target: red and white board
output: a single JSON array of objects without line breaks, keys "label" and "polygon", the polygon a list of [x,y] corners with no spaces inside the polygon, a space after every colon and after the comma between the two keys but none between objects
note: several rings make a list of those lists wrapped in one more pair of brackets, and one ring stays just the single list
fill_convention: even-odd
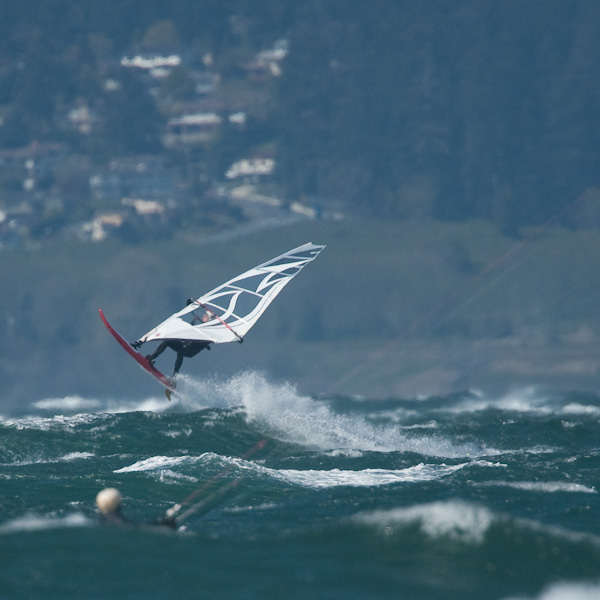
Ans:
[{"label": "red and white board", "polygon": [[[103,313],[102,309],[99,309],[100,316],[104,324],[117,341],[129,355],[133,357],[136,362],[148,373],[157,380],[170,392],[174,392],[176,384],[174,380],[166,376],[154,367],[150,361],[141,354],[134,350],[131,346],[112,326],[107,320]],[[167,398],[171,395],[167,393]]]}]

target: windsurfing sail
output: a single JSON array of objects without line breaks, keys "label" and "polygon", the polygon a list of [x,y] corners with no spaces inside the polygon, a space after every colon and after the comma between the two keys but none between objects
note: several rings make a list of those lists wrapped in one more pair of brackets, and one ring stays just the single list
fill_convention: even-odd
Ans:
[{"label": "windsurfing sail", "polygon": [[[307,243],[243,273],[223,284],[197,299],[178,312],[174,314],[140,338],[140,342],[170,339],[208,341],[213,343],[240,342],[286,285],[309,263],[316,259],[325,246]],[[198,323],[200,311],[204,313],[204,320]]]}]

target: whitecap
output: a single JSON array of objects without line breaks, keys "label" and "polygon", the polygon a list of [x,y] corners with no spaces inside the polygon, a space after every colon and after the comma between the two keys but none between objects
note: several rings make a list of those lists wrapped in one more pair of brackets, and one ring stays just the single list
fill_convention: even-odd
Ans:
[{"label": "whitecap", "polygon": [[151,397],[143,399],[124,400],[106,399],[105,400],[85,398],[77,395],[73,395],[60,398],[49,398],[36,401],[32,405],[35,409],[49,412],[51,411],[59,415],[63,413],[85,413],[96,414],[100,413],[117,414],[133,412],[162,412],[174,406],[168,399],[159,397]]},{"label": "whitecap", "polygon": [[357,523],[374,527],[376,531],[386,536],[396,535],[411,526],[417,526],[423,534],[434,540],[444,537],[460,542],[479,545],[485,541],[485,537],[490,528],[497,524],[511,524],[538,535],[550,536],[576,544],[587,543],[600,548],[600,538],[593,534],[571,531],[563,528],[525,519],[512,519],[508,516],[496,514],[484,506],[461,500],[451,500],[361,513],[354,516],[352,520]]},{"label": "whitecap", "polygon": [[339,457],[348,458],[360,458],[364,456],[364,454],[362,451],[351,449],[336,449],[324,452],[322,455],[335,458]]},{"label": "whitecap", "polygon": [[45,431],[60,430],[68,432],[74,432],[78,427],[92,423],[99,417],[89,414],[77,414],[69,416],[61,415],[56,415],[52,417],[39,417],[29,416],[21,418],[9,419],[4,419],[0,418],[0,423],[4,426],[18,430],[36,430]]},{"label": "whitecap", "polygon": [[92,522],[89,518],[79,512],[61,517],[53,516],[42,516],[31,514],[8,521],[0,525],[0,534],[6,534],[18,532],[27,532],[54,529],[89,526]]},{"label": "whitecap", "polygon": [[388,485],[398,483],[411,483],[435,480],[449,475],[465,467],[468,463],[456,465],[428,465],[422,463],[411,467],[396,470],[384,469],[344,470],[339,469],[325,470],[299,470],[285,469],[279,470],[262,467],[257,467],[261,472],[270,476],[296,485],[317,489],[329,488],[342,486],[365,487]]},{"label": "whitecap", "polygon": [[184,480],[193,483],[197,483],[198,479],[195,477],[176,472],[171,469],[161,469],[157,476],[159,480],[163,483],[173,483],[177,480]]},{"label": "whitecap", "polygon": [[170,438],[175,439],[181,436],[188,437],[192,435],[193,431],[191,427],[185,427],[185,428],[174,430],[161,431],[161,434],[165,436]]},{"label": "whitecap", "polygon": [[512,391],[499,398],[490,398],[480,394],[461,400],[454,405],[449,406],[439,409],[433,409],[433,412],[455,414],[483,412],[489,410],[496,410],[511,413],[530,414],[535,416],[544,417],[555,415],[600,417],[600,406],[575,402],[568,402],[564,397],[550,394],[533,386]]},{"label": "whitecap", "polygon": [[371,420],[380,420],[384,419],[396,423],[403,423],[410,419],[417,417],[420,413],[416,410],[401,408],[397,408],[393,410],[386,410],[369,413],[368,416]]},{"label": "whitecap", "polygon": [[522,482],[500,481],[495,481],[491,482],[485,482],[477,484],[480,486],[495,486],[506,487],[525,491],[549,493],[565,492],[570,493],[584,493],[593,494],[597,493],[594,487],[590,487],[580,484],[569,482],[554,481],[548,482],[520,481]]},{"label": "whitecap", "polygon": [[27,458],[15,461],[11,463],[0,463],[3,466],[9,466],[14,467],[27,466],[41,464],[50,464],[58,462],[70,462],[76,460],[82,460],[95,457],[94,453],[84,452],[71,452],[57,458]]},{"label": "whitecap", "polygon": [[504,600],[597,600],[600,596],[600,582],[593,583],[587,582],[559,582],[551,585],[542,591],[539,595],[534,597],[528,596],[512,596]]},{"label": "whitecap", "polygon": [[100,401],[91,399],[87,399],[77,395],[72,396],[67,396],[63,398],[50,398],[37,401],[33,403],[33,407],[43,410],[59,410],[73,412],[81,412],[97,410],[101,405]]},{"label": "whitecap", "polygon": [[163,412],[169,410],[174,404],[165,398],[150,397],[142,400],[132,400],[128,401],[120,400],[110,400],[106,401],[103,407],[103,412],[114,414],[118,414],[136,412]]},{"label": "whitecap", "polygon": [[497,454],[496,450],[484,448],[474,443],[455,444],[449,439],[436,435],[408,435],[398,424],[375,424],[362,414],[337,414],[325,401],[316,401],[311,397],[300,394],[294,386],[288,383],[272,384],[261,373],[247,372],[236,376],[225,382],[204,382],[203,399],[219,406],[242,406],[249,420],[267,428],[270,435],[295,443],[316,447],[323,450],[344,449],[385,452],[404,451],[449,458],[468,457]]},{"label": "whitecap", "polygon": [[511,391],[502,397],[497,399],[487,397],[483,395],[473,396],[462,400],[453,406],[446,407],[435,411],[453,414],[470,413],[481,412],[489,410],[498,410],[506,412],[527,413],[532,413],[545,416],[556,412],[556,401],[539,392],[536,387],[528,387],[523,389]]},{"label": "whitecap", "polygon": [[487,508],[477,505],[461,501],[448,501],[423,504],[405,508],[399,508],[362,513],[354,517],[355,522],[375,527],[379,531],[386,536],[395,534],[398,530],[410,525],[417,525],[427,537],[435,539],[446,537],[466,543],[481,544],[484,540],[487,532],[494,521],[494,516]]},{"label": "whitecap", "polygon": [[563,413],[567,415],[582,415],[596,417],[600,417],[600,407],[596,406],[589,405],[585,405],[578,403],[569,403],[563,408]]},{"label": "whitecap", "polygon": [[320,489],[344,486],[359,487],[368,487],[404,483],[412,483],[436,480],[458,471],[473,463],[463,463],[455,465],[421,463],[404,469],[381,469],[345,470],[340,469],[318,470],[274,469],[241,458],[220,456],[213,453],[205,453],[197,457],[185,456],[170,457],[162,456],[151,457],[114,471],[114,473],[157,472],[160,478],[192,478],[172,470],[179,466],[194,464],[203,460],[219,459],[224,470],[236,470],[238,476],[245,476],[250,473],[275,479],[291,484],[316,489]]},{"label": "whitecap", "polygon": [[71,452],[59,458],[60,461],[70,462],[70,461],[86,459],[93,458],[95,455],[89,452]]},{"label": "whitecap", "polygon": [[184,463],[191,463],[194,459],[188,456],[166,457],[168,456],[154,456],[137,462],[133,464],[113,471],[115,473],[125,473],[136,472],[155,471],[175,467]]}]

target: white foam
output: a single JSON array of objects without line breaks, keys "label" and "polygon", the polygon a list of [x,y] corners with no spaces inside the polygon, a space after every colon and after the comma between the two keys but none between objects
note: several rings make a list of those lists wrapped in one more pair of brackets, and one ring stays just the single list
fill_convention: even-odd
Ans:
[{"label": "white foam", "polygon": [[552,585],[545,589],[536,597],[512,596],[504,600],[535,600],[564,600],[598,600],[600,597],[600,582],[593,583],[585,582],[561,582]]},{"label": "white foam", "polygon": [[564,398],[557,396],[552,396],[534,387],[528,387],[518,390],[514,390],[499,398],[488,398],[481,394],[461,400],[455,404],[447,406],[441,409],[434,409],[435,412],[455,414],[483,412],[489,410],[497,410],[507,412],[526,414],[543,417],[553,415],[578,416],[588,416],[600,419],[600,406],[575,402],[564,403]]},{"label": "white foam", "polygon": [[40,464],[50,464],[58,462],[69,462],[77,460],[84,460],[96,456],[92,453],[86,452],[72,452],[57,458],[29,458],[8,463],[0,463],[1,466],[9,466],[13,467],[18,466],[26,466]]},{"label": "white foam", "polygon": [[28,515],[14,519],[0,525],[0,534],[8,534],[17,532],[26,532],[64,528],[89,526],[91,522],[87,517],[80,513],[76,513],[62,517],[50,516]]},{"label": "white foam", "polygon": [[37,401],[33,403],[33,407],[40,409],[57,411],[57,410],[73,412],[91,412],[98,409],[101,405],[100,401],[91,399],[87,399],[77,395],[72,396],[67,396],[63,398],[50,398]]},{"label": "white foam", "polygon": [[68,462],[76,460],[82,460],[92,458],[95,456],[93,453],[87,452],[71,452],[59,458],[59,462],[60,461]]},{"label": "white foam", "polygon": [[174,470],[183,465],[192,465],[202,461],[217,459],[221,462],[224,469],[235,468],[238,476],[245,476],[243,472],[264,476],[300,486],[316,489],[344,486],[365,487],[436,480],[456,472],[473,463],[463,463],[455,465],[421,463],[404,469],[379,469],[345,470],[338,469],[318,470],[273,469],[241,458],[221,456],[208,452],[198,456],[154,456],[113,471],[115,473],[133,473],[144,472],[152,474],[158,473],[159,477],[170,479],[182,478],[196,481],[194,477],[182,474]]},{"label": "white foam", "polygon": [[192,435],[193,431],[191,427],[184,427],[183,429],[162,431],[161,430],[161,434],[165,436],[170,438],[175,439],[182,436],[186,437],[190,437]]},{"label": "white foam", "polygon": [[532,413],[540,415],[548,415],[554,413],[556,409],[555,403],[545,396],[539,393],[536,387],[529,387],[519,390],[512,391],[499,399],[493,399],[480,395],[461,400],[456,404],[440,410],[439,412],[448,412],[452,414],[469,413],[480,412],[493,409],[507,412],[528,413]]},{"label": "white foam", "polygon": [[400,529],[416,524],[426,536],[435,539],[446,537],[466,543],[480,544],[484,541],[486,533],[494,520],[493,514],[484,507],[461,501],[448,501],[387,510],[381,510],[357,515],[354,520],[360,523],[373,526],[384,535],[393,535]]},{"label": "white foam", "polygon": [[68,431],[83,425],[91,424],[105,414],[116,414],[134,412],[161,412],[171,408],[172,404],[166,399],[154,398],[126,401],[86,399],[79,396],[70,396],[63,398],[52,398],[36,401],[32,406],[37,410],[54,413],[50,416],[41,416],[34,414],[18,417],[6,417],[0,416],[0,424],[7,427],[23,430],[27,429],[49,431],[58,429]]},{"label": "white foam", "polygon": [[570,403],[564,406],[563,413],[566,415],[582,415],[596,417],[596,418],[600,417],[600,407],[597,406],[585,405],[578,403]]},{"label": "white foam", "polygon": [[0,423],[4,426],[21,430],[38,430],[45,431],[60,430],[70,432],[81,426],[93,423],[98,418],[94,415],[86,414],[76,414],[71,416],[60,415],[56,415],[52,417],[35,417],[31,416],[13,419],[8,419],[0,418]]},{"label": "white foam", "polygon": [[199,459],[188,456],[166,457],[168,456],[155,456],[137,462],[129,466],[123,467],[112,472],[115,473],[127,473],[136,472],[155,471],[175,467],[185,463],[189,463],[194,462]]},{"label": "white foam", "polygon": [[[403,424],[408,420],[419,416],[419,410],[413,410],[402,407],[397,409],[380,411],[367,415],[372,419],[385,419],[391,422]],[[433,422],[433,428],[437,425]]]},{"label": "white foam", "polygon": [[494,481],[477,484],[480,486],[498,486],[534,492],[553,493],[561,492],[576,493],[586,493],[593,494],[597,493],[594,487],[590,487],[580,484],[568,482],[542,482],[524,481],[520,482],[500,481]]},{"label": "white foam", "polygon": [[196,379],[187,375],[178,375],[177,395],[172,397],[170,408],[179,410],[185,412],[193,412],[208,408],[233,408],[241,406],[240,401],[236,395],[231,393],[231,389],[227,382],[214,377],[208,377],[201,379]]},{"label": "white foam", "polygon": [[428,465],[422,464],[404,469],[392,470],[384,469],[344,470],[337,469],[329,470],[277,470],[262,468],[261,471],[275,478],[280,479],[292,484],[317,489],[345,486],[360,487],[368,487],[386,485],[397,483],[419,482],[435,480],[453,473],[467,465]]},{"label": "white foam", "polygon": [[81,413],[94,414],[103,413],[116,414],[132,412],[162,412],[172,407],[173,403],[168,401],[167,397],[151,397],[140,400],[123,400],[105,399],[105,400],[86,398],[76,395],[71,395],[61,398],[49,398],[36,401],[32,405],[35,409],[49,412],[53,412],[57,415],[61,415],[65,413]]},{"label": "white foam", "polygon": [[172,404],[165,398],[151,397],[143,400],[123,401],[107,401],[104,406],[103,411],[107,413],[116,414],[135,412],[163,412],[171,408]]},{"label": "white foam", "polygon": [[351,449],[335,449],[328,451],[324,452],[323,455],[335,458],[339,457],[350,458],[360,458],[364,456],[364,454],[362,451]]},{"label": "white foam", "polygon": [[[444,537],[460,542],[480,545],[484,541],[488,530],[495,524],[511,523],[519,528],[523,528],[536,535],[540,534],[568,541],[574,544],[587,543],[600,548],[600,538],[594,534],[572,531],[531,520],[521,519],[512,519],[505,515],[499,515],[480,505],[460,500],[450,500],[399,508],[360,513],[352,519],[357,523],[373,527],[381,534],[387,536],[401,534],[403,529],[416,525],[424,535],[435,540]],[[545,596],[539,600],[548,600]]]},{"label": "white foam", "polygon": [[176,472],[171,469],[161,469],[158,475],[158,479],[163,483],[173,483],[176,481],[184,480],[193,483],[197,483],[198,479],[195,477]]}]

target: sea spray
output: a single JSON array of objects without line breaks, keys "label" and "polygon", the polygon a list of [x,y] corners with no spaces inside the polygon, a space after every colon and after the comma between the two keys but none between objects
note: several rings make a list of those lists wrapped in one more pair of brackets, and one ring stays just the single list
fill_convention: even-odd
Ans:
[{"label": "sea spray", "polygon": [[446,437],[437,435],[417,436],[408,435],[399,424],[373,424],[364,414],[348,415],[336,413],[325,400],[318,400],[299,393],[296,387],[286,382],[276,383],[269,381],[262,373],[246,372],[220,383],[213,380],[202,384],[203,400],[222,406],[242,406],[249,420],[265,425],[273,436],[281,437],[287,441],[327,450],[343,448],[382,452],[405,451],[450,458],[475,457],[496,453],[477,444],[456,444]]}]

